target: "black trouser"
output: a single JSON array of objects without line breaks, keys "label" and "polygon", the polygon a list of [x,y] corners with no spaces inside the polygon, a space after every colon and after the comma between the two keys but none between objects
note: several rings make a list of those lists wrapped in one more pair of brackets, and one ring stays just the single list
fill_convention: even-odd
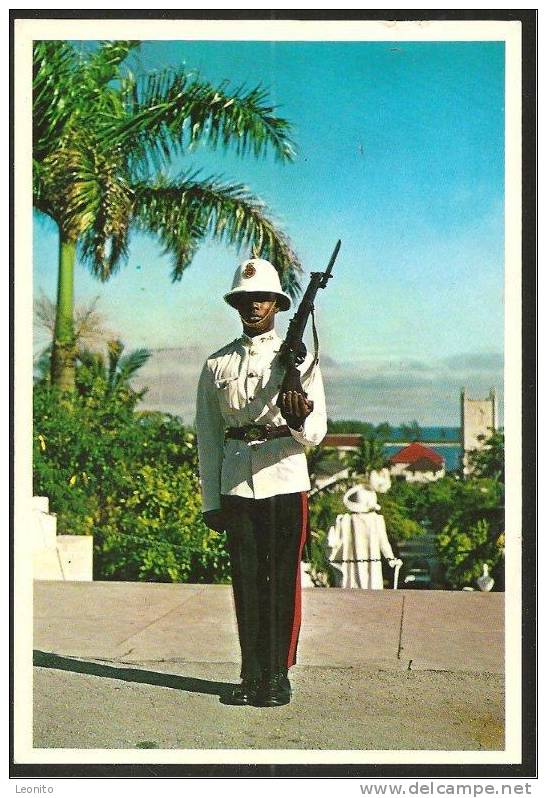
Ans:
[{"label": "black trouser", "polygon": [[307,494],[303,492],[279,495],[257,500],[234,496],[222,496],[222,507],[225,519],[231,566],[233,590],[242,660],[241,678],[285,672],[295,663],[301,617],[300,561],[307,532]]}]

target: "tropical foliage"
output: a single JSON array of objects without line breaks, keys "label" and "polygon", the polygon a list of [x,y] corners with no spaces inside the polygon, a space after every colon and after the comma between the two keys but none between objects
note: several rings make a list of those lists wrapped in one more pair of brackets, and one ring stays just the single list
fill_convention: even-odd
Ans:
[{"label": "tropical foliage", "polygon": [[408,424],[403,424],[401,427],[401,431],[402,437],[406,440],[411,442],[416,441],[420,441],[422,438],[422,431],[420,426],[418,422],[415,420]]},{"label": "tropical foliage", "polygon": [[468,464],[474,476],[483,477],[489,477],[504,482],[505,478],[505,458],[504,435],[503,430],[492,430],[490,435],[487,437],[480,435],[479,440],[483,443],[482,448],[476,450],[469,453],[468,458]]},{"label": "tropical foliage", "polygon": [[499,590],[504,588],[504,534],[501,530],[497,513],[490,517],[485,517],[484,511],[476,510],[473,514],[458,517],[456,513],[438,538],[438,550],[445,569],[445,576],[449,587],[458,589],[468,586],[474,587],[477,579],[482,573],[483,564],[488,565],[495,582],[495,588]]},{"label": "tropical foliage", "polygon": [[475,476],[464,480],[450,475],[440,480],[427,484],[416,484],[399,481],[395,482],[389,492],[378,497],[390,536],[395,543],[400,543],[424,532],[432,534],[436,542],[437,554],[445,576],[446,586],[457,589],[467,586],[475,587],[475,579],[482,574],[482,564],[488,564],[496,582],[496,589],[503,589],[504,501],[503,483],[496,479]]},{"label": "tropical foliage", "polygon": [[59,228],[59,270],[56,319],[51,368],[53,384],[65,391],[73,391],[75,375],[74,266],[77,253],[99,279],[106,281],[127,259],[131,229],[153,234],[172,258],[172,280],[180,280],[201,242],[208,236],[241,247],[253,247],[256,254],[272,260],[280,271],[285,288],[293,294],[297,291],[298,260],[288,241],[269,216],[263,202],[240,183],[226,181],[216,176],[202,177],[196,169],[189,167],[173,178],[166,174],[174,159],[186,155],[201,144],[220,149],[232,148],[239,156],[258,156],[271,152],[281,161],[291,161],[294,153],[288,122],[276,114],[265,90],[259,88],[231,90],[226,83],[215,86],[182,68],[135,75],[125,63],[139,41],[104,41],[96,50],[85,53],[66,41],[35,41],[33,97],[33,186],[35,207],[53,219]]},{"label": "tropical foliage", "polygon": [[448,584],[453,587],[461,587],[475,584],[476,580],[482,573],[482,565],[487,564],[495,582],[495,589],[504,589],[504,545],[505,541],[504,488],[504,430],[492,430],[488,438],[483,439],[483,447],[469,454],[470,476],[459,483],[458,493],[453,499],[452,511],[438,535],[437,544],[440,558],[444,565]]},{"label": "tropical foliage", "polygon": [[311,534],[311,542],[307,558],[311,566],[311,578],[319,585],[330,585],[334,584],[332,568],[328,559],[327,538],[329,529],[335,521],[337,515],[346,511],[342,502],[342,496],[340,492],[328,490],[311,496],[309,504],[309,519]]},{"label": "tropical foliage", "polygon": [[401,488],[409,483],[394,483],[391,489],[386,494],[377,494],[377,499],[381,509],[380,511],[384,517],[389,538],[396,548],[402,542],[424,534],[423,519],[419,513],[415,512],[415,508],[409,507],[408,494]]},{"label": "tropical foliage", "polygon": [[[99,297],[97,296],[89,301],[77,304],[74,308],[73,327],[73,333],[74,349],[76,353],[83,350],[100,351],[107,351],[108,342],[116,339],[117,335],[109,326],[104,315],[99,308]],[[34,303],[34,318],[38,341],[42,336],[49,341],[36,355],[34,361],[35,378],[39,380],[49,380],[52,346],[55,331],[56,311],[56,304],[42,292],[38,296]]]},{"label": "tropical foliage", "polygon": [[[34,415],[34,494],[49,496],[51,511],[57,514],[59,534],[92,534],[94,538],[94,578],[142,581],[228,581],[228,563],[223,536],[207,529],[202,522],[197,473],[197,455],[194,434],[185,428],[177,418],[159,413],[140,413],[134,409],[140,396],[120,380],[115,390],[107,378],[107,372],[77,381],[77,385],[92,386],[90,390],[68,396],[44,384],[35,386]],[[122,367],[118,364],[115,374],[119,375]]]},{"label": "tropical foliage", "polygon": [[388,440],[393,430],[390,424],[386,422],[376,425],[369,422],[356,420],[339,420],[327,419],[327,430],[329,434],[359,434],[367,436],[375,434]]},{"label": "tropical foliage", "polygon": [[351,475],[366,477],[373,470],[382,468],[385,462],[384,446],[386,441],[383,437],[373,432],[367,436],[362,436],[357,450],[349,452],[345,459],[346,463]]},{"label": "tropical foliage", "polygon": [[151,354],[149,350],[142,348],[125,355],[123,343],[119,340],[109,340],[107,344],[107,358],[101,352],[93,352],[88,349],[83,349],[78,352],[77,359],[79,367],[77,371],[77,386],[81,396],[90,396],[98,392],[106,400],[123,392],[125,396],[133,394],[136,402],[145,395],[147,389],[137,392],[131,387],[131,379],[136,373],[149,359]]}]

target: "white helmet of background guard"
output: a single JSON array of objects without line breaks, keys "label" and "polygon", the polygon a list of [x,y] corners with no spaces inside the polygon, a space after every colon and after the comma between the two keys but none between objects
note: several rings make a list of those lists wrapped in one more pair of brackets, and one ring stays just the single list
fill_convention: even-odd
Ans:
[{"label": "white helmet of background guard", "polygon": [[268,261],[260,258],[252,258],[241,263],[235,272],[231,290],[224,297],[225,301],[233,307],[233,300],[239,293],[268,292],[276,295],[279,309],[283,311],[288,310],[291,304],[290,298],[282,289],[278,273],[274,266]]}]

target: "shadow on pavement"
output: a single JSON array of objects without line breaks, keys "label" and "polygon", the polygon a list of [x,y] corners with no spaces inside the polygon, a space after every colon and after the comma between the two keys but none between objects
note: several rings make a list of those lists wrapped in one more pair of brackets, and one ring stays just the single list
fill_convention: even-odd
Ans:
[{"label": "shadow on pavement", "polygon": [[52,653],[34,650],[33,655],[33,663],[35,667],[49,668],[126,681],[146,684],[185,691],[219,696],[221,703],[227,703],[234,683],[220,682],[134,668],[122,668],[90,661],[63,656]]}]

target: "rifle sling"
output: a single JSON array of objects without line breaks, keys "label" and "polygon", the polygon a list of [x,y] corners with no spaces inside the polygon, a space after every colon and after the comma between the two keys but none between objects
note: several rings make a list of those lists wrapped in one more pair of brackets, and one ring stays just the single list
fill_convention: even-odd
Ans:
[{"label": "rifle sling", "polygon": [[317,364],[319,360],[319,343],[317,330],[315,320],[315,316],[313,306],[311,311],[312,327],[313,338],[314,348],[314,357],[305,373],[301,375],[302,382],[310,375]]},{"label": "rifle sling", "polygon": [[314,366],[318,363],[319,359],[319,343],[316,325],[315,320],[315,315],[313,307],[311,311],[312,323],[312,328],[314,347],[314,357],[313,364]]}]

